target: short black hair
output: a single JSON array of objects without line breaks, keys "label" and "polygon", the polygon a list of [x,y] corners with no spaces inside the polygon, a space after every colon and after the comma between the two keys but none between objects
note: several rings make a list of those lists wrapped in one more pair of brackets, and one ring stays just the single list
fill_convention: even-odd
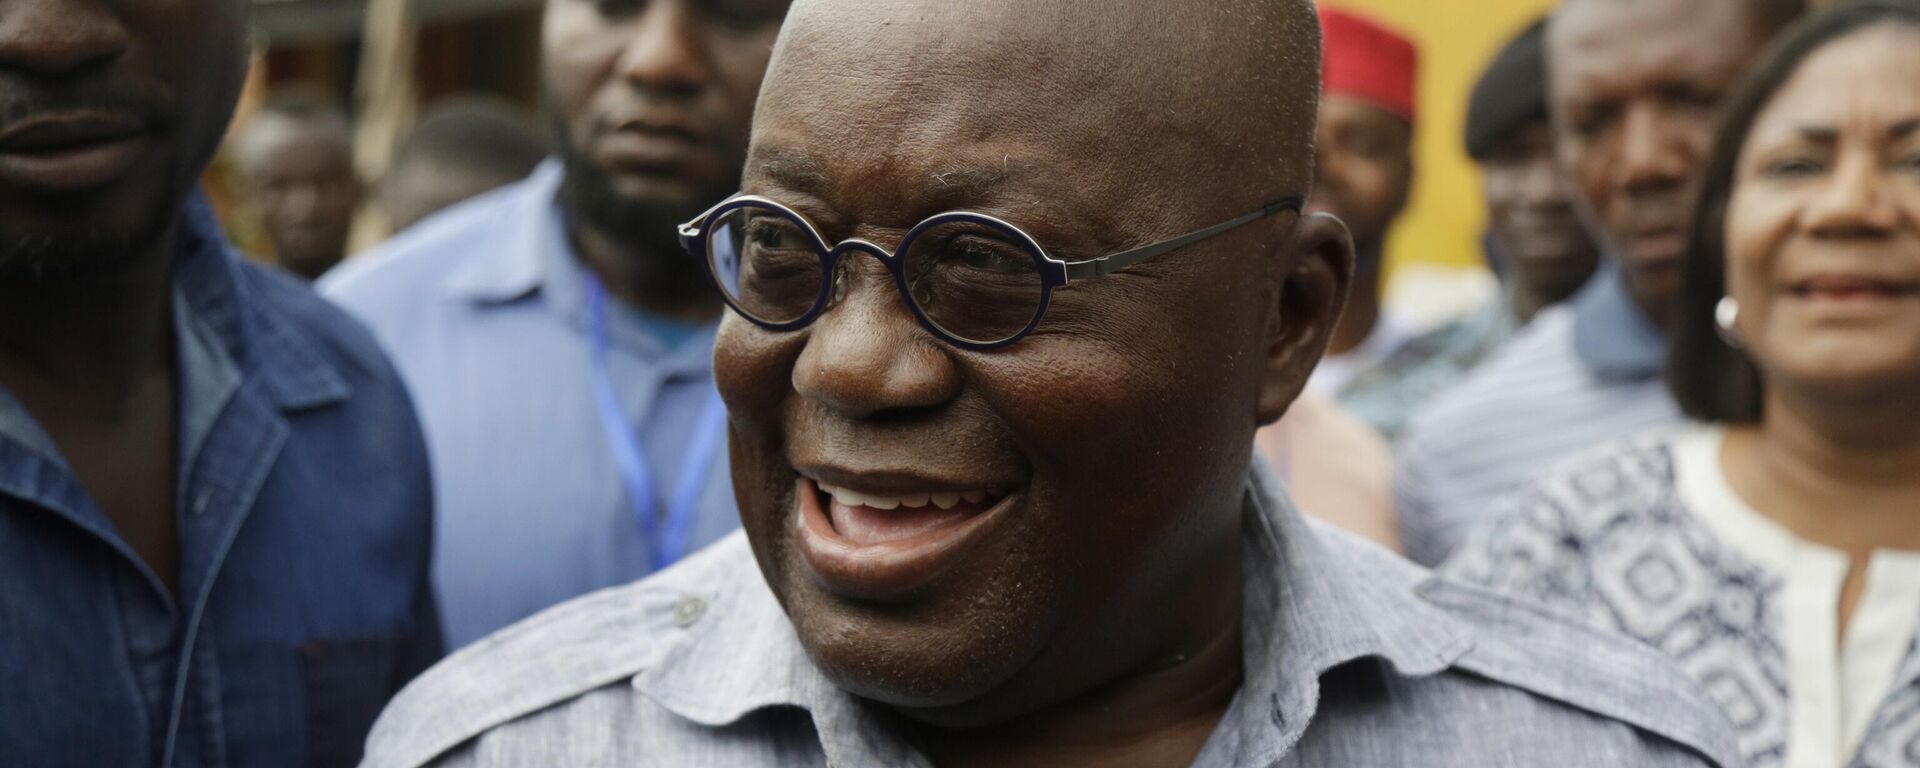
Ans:
[{"label": "short black hair", "polygon": [[421,162],[434,168],[470,170],[517,179],[528,175],[550,152],[547,142],[534,127],[534,120],[505,99],[487,95],[467,94],[444,98],[430,106],[395,151],[390,168],[397,169]]},{"label": "short black hair", "polygon": [[1715,307],[1725,295],[1725,223],[1729,201],[1734,190],[1737,163],[1757,116],[1806,59],[1832,42],[1868,28],[1896,24],[1920,27],[1920,0],[1850,0],[1811,17],[1781,35],[1725,106],[1706,167],[1693,221],[1678,314],[1666,368],[1667,383],[1684,414],[1697,420],[1732,423],[1752,423],[1761,419],[1764,385],[1759,369],[1748,355],[1722,338],[1715,319]]}]

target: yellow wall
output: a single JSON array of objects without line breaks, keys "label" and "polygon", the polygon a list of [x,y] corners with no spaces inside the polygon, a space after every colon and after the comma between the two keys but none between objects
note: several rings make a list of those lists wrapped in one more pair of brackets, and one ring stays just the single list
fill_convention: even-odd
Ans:
[{"label": "yellow wall", "polygon": [[1411,204],[1389,239],[1390,264],[1415,262],[1445,266],[1477,266],[1484,263],[1479,242],[1485,218],[1477,171],[1464,151],[1462,134],[1467,101],[1474,83],[1500,47],[1555,4],[1553,0],[1321,0],[1326,5],[1366,14],[1417,40],[1421,57],[1416,154],[1419,172]]}]

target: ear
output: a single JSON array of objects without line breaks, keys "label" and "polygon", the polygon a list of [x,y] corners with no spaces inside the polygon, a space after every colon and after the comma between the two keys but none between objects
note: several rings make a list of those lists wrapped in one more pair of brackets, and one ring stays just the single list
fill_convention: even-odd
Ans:
[{"label": "ear", "polygon": [[1324,354],[1334,328],[1347,301],[1355,266],[1355,252],[1347,226],[1329,214],[1312,214],[1301,217],[1275,279],[1279,280],[1278,290],[1273,292],[1277,305],[1269,316],[1264,373],[1257,403],[1259,424],[1266,425],[1279,419],[1303,390],[1307,379]]}]

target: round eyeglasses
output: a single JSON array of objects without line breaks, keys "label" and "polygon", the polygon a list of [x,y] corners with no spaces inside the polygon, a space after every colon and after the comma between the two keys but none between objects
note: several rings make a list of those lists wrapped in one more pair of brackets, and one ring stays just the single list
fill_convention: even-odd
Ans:
[{"label": "round eyeglasses", "polygon": [[1299,212],[1304,202],[1296,197],[1273,202],[1231,220],[1164,241],[1093,259],[1067,262],[1053,257],[1030,235],[1001,219],[974,212],[947,212],[928,218],[909,230],[892,253],[871,242],[852,238],[831,247],[806,216],[767,198],[743,194],[729,198],[678,229],[682,244],[691,256],[703,260],[715,285],[735,312],[769,330],[786,331],[805,327],[833,304],[843,257],[863,251],[881,261],[891,272],[901,296],[922,325],[938,337],[963,349],[986,350],[1013,344],[1039,325],[1054,290],[1076,281],[1100,277],[1284,211]]}]

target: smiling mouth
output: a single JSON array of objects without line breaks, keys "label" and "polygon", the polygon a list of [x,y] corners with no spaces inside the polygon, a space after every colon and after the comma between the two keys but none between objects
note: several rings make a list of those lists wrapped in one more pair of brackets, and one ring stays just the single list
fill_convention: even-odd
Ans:
[{"label": "smiling mouth", "polygon": [[1798,298],[1842,302],[1880,301],[1904,298],[1920,294],[1920,285],[1862,277],[1840,276],[1820,276],[1799,281],[1791,286],[1791,293]]},{"label": "smiling mouth", "polygon": [[860,490],[803,477],[796,480],[796,530],[800,554],[811,571],[828,590],[856,599],[879,600],[900,598],[930,582],[963,557],[1003,513],[1018,501],[1018,494],[983,489],[970,491],[932,490],[894,493]]},{"label": "smiling mouth", "polygon": [[821,482],[817,486],[834,530],[850,543],[862,546],[906,541],[959,523],[989,508],[1004,495],[982,490],[963,492],[933,492],[894,496],[863,494],[853,490]]}]

